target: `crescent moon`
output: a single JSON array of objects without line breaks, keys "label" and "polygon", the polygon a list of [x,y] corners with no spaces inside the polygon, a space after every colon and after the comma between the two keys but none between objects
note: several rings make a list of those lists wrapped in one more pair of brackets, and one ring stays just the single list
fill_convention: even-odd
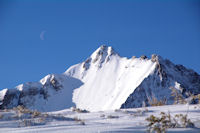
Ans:
[{"label": "crescent moon", "polygon": [[44,35],[46,31],[42,31],[40,34],[40,39],[43,40],[44,40]]}]

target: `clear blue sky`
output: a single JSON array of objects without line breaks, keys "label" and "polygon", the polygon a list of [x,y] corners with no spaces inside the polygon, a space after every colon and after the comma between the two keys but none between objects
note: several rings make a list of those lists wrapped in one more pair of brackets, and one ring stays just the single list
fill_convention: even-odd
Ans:
[{"label": "clear blue sky", "polygon": [[[113,46],[116,51],[122,56],[130,57],[134,55],[138,57],[143,54],[149,56],[153,53],[155,53],[169,59],[177,64],[181,64],[200,73],[200,1],[187,0],[150,1],[152,0],[117,0],[113,1],[109,0],[90,1],[70,0],[66,1],[62,0],[0,0],[0,89],[8,87],[11,88],[19,84],[30,81],[37,81],[49,73],[62,73],[70,66],[83,61],[96,49],[103,44]],[[44,34],[44,40],[41,40],[40,35],[42,31],[46,31]]]}]

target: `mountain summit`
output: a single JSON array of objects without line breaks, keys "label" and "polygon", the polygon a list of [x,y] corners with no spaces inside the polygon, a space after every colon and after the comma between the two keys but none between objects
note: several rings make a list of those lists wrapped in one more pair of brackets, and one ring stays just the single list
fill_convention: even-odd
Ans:
[{"label": "mountain summit", "polygon": [[165,100],[166,104],[171,104],[175,101],[172,95],[172,88],[176,89],[183,97],[187,98],[189,94],[200,94],[200,75],[190,69],[188,69],[181,65],[174,65],[172,62],[157,55],[152,55],[151,60],[144,56],[137,58],[134,56],[129,59],[125,57],[121,57],[116,53],[112,47],[105,46],[101,46],[88,58],[83,62],[72,66],[62,74],[53,74],[49,75],[37,82],[30,82],[18,86],[13,89],[5,89],[0,92],[0,108],[11,108],[21,104],[28,108],[35,109],[42,111],[53,111],[71,107],[74,102],[77,108],[93,111],[97,111],[112,110],[122,108],[140,107],[143,105],[149,105],[149,101],[154,99],[161,100]]}]

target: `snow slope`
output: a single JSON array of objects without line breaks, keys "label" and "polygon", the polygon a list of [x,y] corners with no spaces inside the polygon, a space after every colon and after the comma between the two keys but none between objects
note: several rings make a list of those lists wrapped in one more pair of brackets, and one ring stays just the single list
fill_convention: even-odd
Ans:
[{"label": "snow slope", "polygon": [[[170,113],[173,116],[177,114],[184,114],[182,115],[188,114],[188,118],[194,123],[196,128],[172,128],[167,130],[167,133],[200,133],[200,109],[199,105],[170,105],[168,106],[162,106],[142,108],[127,109],[123,109],[115,111],[96,112],[88,113],[82,113],[72,112],[71,110],[67,109],[55,112],[51,112],[47,113],[51,116],[55,116],[49,119],[45,119],[37,125],[24,127],[25,126],[18,127],[24,120],[16,120],[15,118],[7,119],[9,115],[10,116],[14,115],[13,111],[3,112],[0,111],[0,115],[3,115],[4,117],[0,119],[0,132],[5,133],[133,133],[131,132],[140,133],[147,133],[147,124],[146,118],[151,115],[159,116],[160,112]],[[71,120],[75,118],[82,119],[86,125],[82,125],[80,122]],[[114,116],[112,118],[108,116]]]}]

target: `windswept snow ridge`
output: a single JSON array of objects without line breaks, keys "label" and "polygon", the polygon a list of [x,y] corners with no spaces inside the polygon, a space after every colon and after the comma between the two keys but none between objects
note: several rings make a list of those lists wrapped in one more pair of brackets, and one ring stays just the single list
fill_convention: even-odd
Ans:
[{"label": "windswept snow ridge", "polygon": [[149,59],[145,56],[141,56],[140,58],[133,57],[129,59],[119,56],[112,47],[105,46],[101,46],[88,58],[83,62],[70,67],[64,74],[49,74],[38,82],[30,82],[19,85],[13,89],[5,89],[0,92],[0,108],[11,108],[19,105],[23,105],[28,108],[43,111],[54,111],[64,109],[73,106],[73,101],[77,108],[84,109],[91,111],[98,111],[113,110],[121,108],[127,108],[140,107],[143,105],[149,105],[149,100],[155,97],[159,100],[165,100],[167,104],[172,104],[174,99],[171,95],[172,91],[170,87],[174,87],[183,97],[187,98],[191,94],[200,94],[200,75],[192,70],[188,69],[181,65],[176,65],[168,60],[156,55],[152,55],[151,59]]}]

